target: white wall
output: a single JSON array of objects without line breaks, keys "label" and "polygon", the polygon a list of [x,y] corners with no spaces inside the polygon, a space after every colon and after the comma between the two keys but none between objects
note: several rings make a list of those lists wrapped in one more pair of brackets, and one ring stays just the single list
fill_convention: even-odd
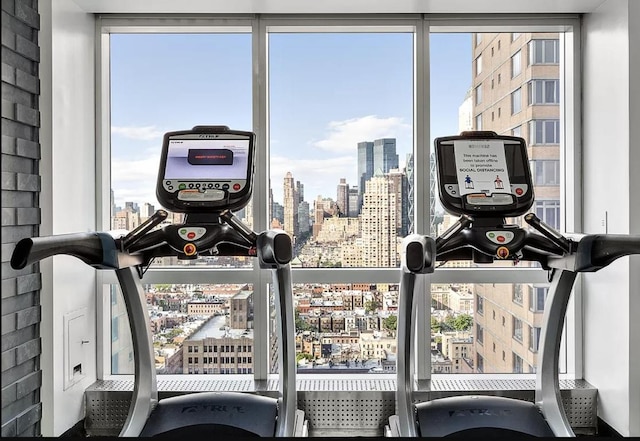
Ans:
[{"label": "white wall", "polygon": [[[640,11],[635,0],[608,0],[592,13],[585,16],[583,32],[583,158],[584,232],[589,233],[601,233],[640,234],[640,175],[640,155],[639,116],[640,90],[638,84],[640,73],[637,57],[638,30],[631,30],[631,24],[640,21]],[[624,436],[640,436],[640,407],[639,368],[640,346],[638,338],[640,331],[639,320],[640,258],[623,258],[599,272],[585,275],[584,294],[584,378],[598,388],[599,416]],[[635,44],[635,58],[630,58],[630,48]],[[609,223],[604,225],[605,213]]]},{"label": "white wall", "polygon": [[[41,173],[42,179],[42,191],[40,197],[42,220],[40,235],[95,231],[95,153],[94,42],[95,28],[93,16],[85,13],[71,0],[57,0],[53,2],[40,1],[41,28],[39,38],[41,49],[40,77],[41,81],[41,95],[40,108],[42,123],[40,134],[42,149]],[[41,261],[43,286],[41,292],[42,314],[41,326],[43,381],[41,399],[43,404],[42,421],[42,435],[47,436],[58,436],[83,418],[83,390],[96,380],[95,291],[95,270],[75,258],[68,256],[58,256]],[[64,335],[63,324],[65,314],[84,309],[86,313],[87,332],[73,337],[90,342],[83,345],[83,380],[64,390]]]}]

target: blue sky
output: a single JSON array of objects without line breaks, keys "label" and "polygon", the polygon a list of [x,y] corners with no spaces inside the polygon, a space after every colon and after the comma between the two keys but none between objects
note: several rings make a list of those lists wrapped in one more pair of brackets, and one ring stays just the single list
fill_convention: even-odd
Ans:
[{"label": "blue sky", "polygon": [[[275,200],[282,202],[282,181],[287,170],[305,186],[305,198],[310,204],[319,194],[334,198],[339,179],[344,176],[352,186],[356,183],[357,142],[386,137],[395,137],[401,165],[412,147],[413,113],[413,36],[409,34],[368,34],[271,34],[269,44],[270,144],[272,186]],[[160,208],[155,199],[155,188],[163,133],[169,131],[187,129],[200,124],[223,124],[235,129],[251,130],[251,37],[247,34],[114,34],[111,38],[111,63],[112,185],[117,205],[123,206],[125,201],[150,202]],[[471,83],[471,38],[469,34],[431,34],[431,107],[432,137],[456,134],[458,130],[458,109]]]}]

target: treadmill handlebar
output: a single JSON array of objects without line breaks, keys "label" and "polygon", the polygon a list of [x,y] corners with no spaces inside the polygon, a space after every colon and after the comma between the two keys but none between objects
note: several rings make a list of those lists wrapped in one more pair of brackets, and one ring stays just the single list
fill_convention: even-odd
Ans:
[{"label": "treadmill handlebar", "polygon": [[607,266],[620,257],[636,254],[640,254],[640,236],[636,235],[627,235],[607,234],[601,235],[597,234],[584,236],[579,243],[575,255],[575,262],[574,271],[579,272],[594,272]]},{"label": "treadmill handlebar", "polygon": [[116,239],[108,232],[90,232],[88,233],[74,233],[21,239],[16,245],[11,258],[11,268],[16,269],[22,269],[45,258],[60,254],[70,255],[78,258],[90,266],[100,269],[119,269],[134,266],[141,263],[141,258],[120,252]]},{"label": "treadmill handlebar", "polygon": [[132,254],[143,254],[146,262],[152,257],[180,256],[184,258],[196,258],[199,254],[210,255],[255,256],[255,241],[249,241],[246,236],[229,225],[219,224],[170,224],[161,229],[153,231],[140,238],[125,251]]},{"label": "treadmill handlebar", "polygon": [[465,228],[441,245],[436,239],[437,260],[441,261],[452,260],[473,260],[477,263],[491,263],[495,260],[530,261],[536,261],[545,266],[549,257],[559,257],[566,254],[565,250],[555,241],[545,236],[514,226],[503,226],[499,227],[483,227]]}]

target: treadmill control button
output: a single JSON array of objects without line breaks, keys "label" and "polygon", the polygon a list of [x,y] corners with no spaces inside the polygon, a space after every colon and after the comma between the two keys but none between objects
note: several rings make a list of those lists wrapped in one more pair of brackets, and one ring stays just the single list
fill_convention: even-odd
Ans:
[{"label": "treadmill control button", "polygon": [[510,243],[515,237],[514,233],[510,231],[490,231],[486,233],[486,237],[492,242],[499,245],[506,244]]},{"label": "treadmill control button", "polygon": [[206,232],[206,229],[202,227],[183,227],[178,230],[178,234],[182,240],[188,241],[192,241],[200,239]]},{"label": "treadmill control button", "polygon": [[196,247],[194,244],[190,243],[189,243],[185,245],[183,249],[185,255],[187,256],[191,256],[195,254],[196,252]]},{"label": "treadmill control button", "polygon": [[509,256],[510,252],[509,252],[508,248],[502,246],[497,249],[496,254],[499,259],[505,259]]}]

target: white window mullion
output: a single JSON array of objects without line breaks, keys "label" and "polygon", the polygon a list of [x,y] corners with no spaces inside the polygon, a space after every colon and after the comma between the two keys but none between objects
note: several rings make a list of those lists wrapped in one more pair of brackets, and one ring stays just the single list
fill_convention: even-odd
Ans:
[{"label": "white window mullion", "polygon": [[[257,17],[252,23],[253,107],[253,124],[257,139],[256,160],[254,179],[253,204],[254,230],[260,232],[268,228],[269,154],[268,146],[269,132],[268,99],[268,77],[267,38],[266,27],[263,21]],[[270,327],[270,294],[269,285],[271,281],[271,271],[260,269],[256,260],[254,264],[254,276],[256,281],[254,288],[254,376],[255,380],[267,380],[269,373],[270,345],[271,336]]]},{"label": "white window mullion", "polygon": [[[423,19],[416,29],[415,42],[414,77],[414,106],[415,110],[414,123],[414,161],[415,165],[414,202],[416,219],[414,219],[415,233],[420,234],[430,234],[432,221],[430,212],[431,200],[431,179],[430,172],[431,168],[430,115],[429,22]],[[423,292],[428,294],[421,297],[416,314],[415,335],[416,341],[415,372],[418,380],[429,379],[431,375],[430,334],[431,278],[421,277],[417,285]]]}]

